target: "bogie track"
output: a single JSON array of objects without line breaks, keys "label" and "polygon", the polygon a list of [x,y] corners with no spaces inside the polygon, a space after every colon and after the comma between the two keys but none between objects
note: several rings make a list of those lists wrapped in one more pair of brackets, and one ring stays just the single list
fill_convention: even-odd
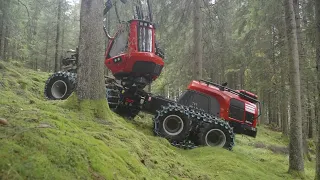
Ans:
[{"label": "bogie track", "polygon": [[176,142],[174,141],[180,142],[186,139],[188,136],[192,127],[192,121],[189,117],[187,109],[183,106],[176,104],[170,104],[167,106],[165,106],[159,111],[154,119],[154,132],[159,136],[165,137],[167,139],[171,142]]},{"label": "bogie track", "polygon": [[[189,107],[184,106],[177,104],[170,104],[162,108],[157,114],[154,119],[154,131],[156,135],[163,137],[169,140],[172,145],[186,149],[190,149],[199,146],[220,146],[225,148],[231,151],[234,145],[234,134],[232,129],[227,122],[217,118],[200,110]],[[179,116],[186,119],[184,130],[174,136],[166,131],[164,130],[167,128],[164,123],[166,118],[172,116],[172,114]]]}]

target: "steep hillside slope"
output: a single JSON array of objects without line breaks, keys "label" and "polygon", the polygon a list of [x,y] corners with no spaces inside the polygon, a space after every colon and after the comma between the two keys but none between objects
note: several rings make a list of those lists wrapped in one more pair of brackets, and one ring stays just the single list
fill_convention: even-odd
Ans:
[{"label": "steep hillside slope", "polygon": [[[9,125],[0,125],[0,179],[144,179],[274,179],[293,179],[293,177],[287,174],[288,160],[285,147],[287,142],[279,133],[271,131],[264,127],[260,127],[257,139],[252,139],[236,135],[236,145],[233,152],[218,148],[198,148],[191,150],[183,150],[173,147],[164,139],[153,136],[151,131],[152,121],[149,116],[139,117],[132,121],[125,120],[112,113],[108,119],[96,119],[92,115],[70,107],[66,101],[48,101],[44,99],[43,93],[44,81],[50,76],[46,73],[23,69],[19,63],[1,63],[0,64],[0,118],[8,119]],[[307,162],[306,167],[306,173],[307,179],[312,179],[314,174],[313,163]]]}]

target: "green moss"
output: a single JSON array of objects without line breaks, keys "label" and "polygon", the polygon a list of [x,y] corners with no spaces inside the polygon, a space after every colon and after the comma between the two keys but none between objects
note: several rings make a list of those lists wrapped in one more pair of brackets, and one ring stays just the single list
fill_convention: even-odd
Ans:
[{"label": "green moss", "polygon": [[80,109],[78,99],[76,95],[74,94],[76,93],[72,93],[70,97],[65,101],[63,103],[61,106],[61,107],[70,109],[71,110],[75,110],[79,111]]},{"label": "green moss", "polygon": [[5,69],[5,65],[4,64],[0,62],[0,70],[3,69]]},{"label": "green moss", "polygon": [[11,61],[11,64],[15,66],[15,67],[22,68],[23,67],[23,63],[22,63],[18,61]]},{"label": "green moss", "polygon": [[[202,180],[217,179],[293,179],[298,177],[287,173],[288,163],[288,155],[274,153],[266,148],[256,148],[254,143],[259,142],[267,145],[287,146],[288,140],[282,137],[280,133],[274,132],[263,126],[259,127],[258,137],[254,139],[239,135],[236,136],[236,145],[233,152],[218,148],[198,148],[186,151],[173,147],[165,139],[153,136],[152,127],[152,116],[142,114],[133,121],[128,121],[112,113],[104,101],[78,101],[76,95],[72,95],[67,101],[47,101],[43,96],[44,83],[50,74],[20,68],[4,61],[5,70],[1,70],[0,79],[4,86],[0,86],[0,117],[9,120],[9,126],[0,126],[0,179],[92,179],[196,179]],[[314,162],[305,162],[305,179],[314,179]],[[23,94],[16,91],[22,81],[26,87]],[[40,128],[42,123],[48,125],[48,128]],[[16,77],[10,74],[20,72]]]},{"label": "green moss", "polygon": [[288,173],[292,175],[293,177],[301,179],[306,179],[305,172],[304,171],[300,171],[292,170],[289,169]]},{"label": "green moss", "polygon": [[113,115],[112,114],[108,106],[108,104],[106,100],[105,99],[97,100],[79,100],[76,94],[74,92],[68,99],[63,106],[67,108],[80,111],[85,114],[92,119],[97,118],[107,119],[111,117]]},{"label": "green moss", "polygon": [[84,112],[91,117],[107,119],[111,116],[111,111],[110,111],[106,100],[104,99],[100,100],[81,100],[79,106],[80,104],[80,110]]},{"label": "green moss", "polygon": [[18,80],[17,82],[20,86],[22,90],[23,88],[25,90],[27,87],[27,82],[26,82],[22,80]]}]

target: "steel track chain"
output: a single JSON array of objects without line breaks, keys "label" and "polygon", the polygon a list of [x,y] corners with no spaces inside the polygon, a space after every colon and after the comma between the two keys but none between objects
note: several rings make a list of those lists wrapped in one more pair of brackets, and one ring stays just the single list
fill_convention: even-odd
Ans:
[{"label": "steel track chain", "polygon": [[[156,126],[160,124],[159,119],[162,116],[169,111],[180,111],[181,113],[185,113],[188,117],[192,119],[192,123],[194,128],[190,129],[191,130],[195,131],[202,123],[212,123],[219,124],[229,130],[229,133],[233,134],[232,135],[232,140],[231,147],[228,148],[230,151],[234,145],[234,135],[233,130],[228,123],[228,122],[214,116],[210,114],[204,112],[203,110],[194,108],[195,107],[189,107],[177,104],[170,104],[167,106],[162,106],[162,109],[157,111],[157,114],[154,119],[155,125]],[[186,139],[184,141],[178,142],[171,142],[172,145],[179,148],[186,149],[192,149],[197,147],[193,141]],[[161,135],[158,130],[155,126],[154,131],[158,136],[162,136]]]}]

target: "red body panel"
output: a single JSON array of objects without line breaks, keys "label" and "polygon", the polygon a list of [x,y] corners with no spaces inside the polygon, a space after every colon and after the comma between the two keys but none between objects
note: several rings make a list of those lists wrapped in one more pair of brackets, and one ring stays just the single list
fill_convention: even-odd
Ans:
[{"label": "red body panel", "polygon": [[[105,64],[108,69],[110,69],[113,75],[121,74],[125,73],[131,76],[137,77],[147,75],[149,76],[150,73],[144,74],[146,72],[134,72],[134,66],[136,62],[143,62],[152,63],[162,68],[164,66],[164,62],[162,58],[156,55],[155,48],[156,50],[155,41],[155,29],[153,24],[145,21],[137,20],[132,20],[128,22],[129,24],[129,32],[126,52],[124,52],[113,57],[109,57],[109,53],[112,48],[115,39],[121,31],[122,28],[126,28],[126,25],[122,25],[117,33],[116,32],[115,38],[111,39],[105,54]],[[151,48],[150,52],[139,51],[139,28],[143,28],[145,34],[148,30],[148,38],[152,39],[150,47]],[[160,73],[156,73],[152,75],[152,80],[156,79]],[[148,40],[144,39],[144,43]]]},{"label": "red body panel", "polygon": [[[164,62],[163,62],[162,58],[159,57],[152,53],[142,52],[131,52],[133,53],[119,55],[105,60],[105,64],[112,72],[114,74],[123,72],[130,73],[132,72],[132,69],[134,65],[137,61],[144,61],[149,62],[151,61],[159,65],[164,66]],[[121,57],[122,61],[117,63],[116,63],[112,60],[119,57]]]},{"label": "red body panel", "polygon": [[[192,81],[189,85],[187,89],[192,90],[199,92],[200,92],[209,96],[215,97],[218,101],[220,105],[220,117],[228,121],[234,121],[243,124],[247,124],[251,126],[252,127],[256,127],[258,115],[258,109],[256,105],[241,98],[237,95],[227,91],[223,91],[216,87],[212,85],[209,85],[203,82],[196,81]],[[253,124],[249,124],[245,121],[246,117],[244,112],[243,119],[244,120],[239,120],[232,118],[229,117],[229,114],[230,100],[234,98],[245,103],[245,111],[250,112],[250,111],[254,114],[255,120],[254,118]],[[251,93],[252,95],[257,96],[255,95]],[[251,92],[246,92],[249,93]]]}]

